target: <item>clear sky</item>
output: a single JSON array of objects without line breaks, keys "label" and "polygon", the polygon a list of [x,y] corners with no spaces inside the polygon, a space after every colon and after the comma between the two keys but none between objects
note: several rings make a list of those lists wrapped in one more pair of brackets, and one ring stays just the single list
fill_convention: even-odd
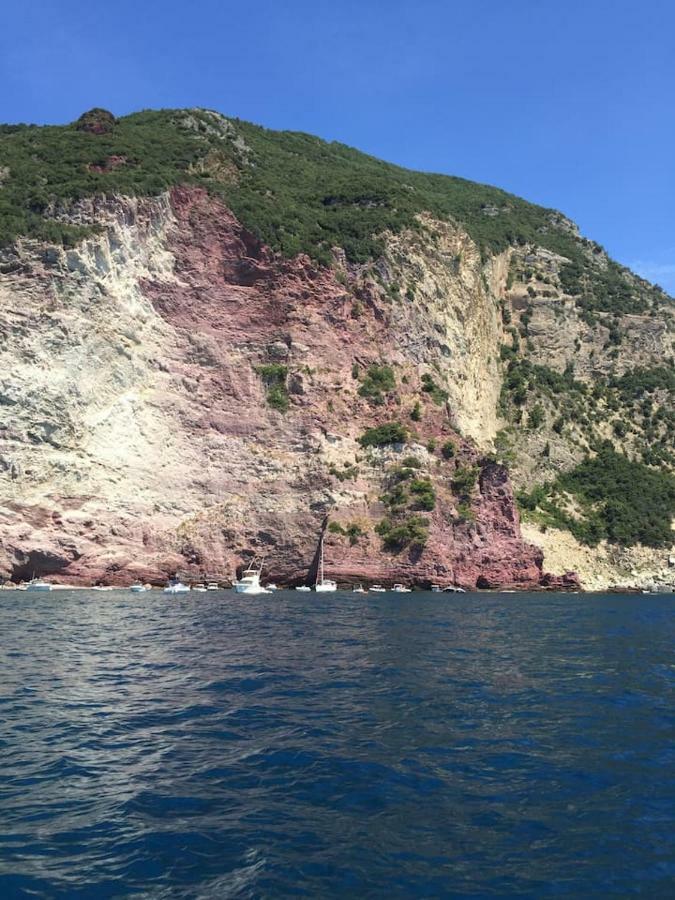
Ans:
[{"label": "clear sky", "polygon": [[564,211],[614,256],[675,293],[675,4],[672,0],[381,0],[114,0],[27,0],[4,4],[0,32],[0,122],[69,122],[90,106],[104,106],[119,115],[143,108],[205,106],[271,127],[301,130],[344,142],[382,158],[413,168],[443,172],[497,185],[526,198]]}]

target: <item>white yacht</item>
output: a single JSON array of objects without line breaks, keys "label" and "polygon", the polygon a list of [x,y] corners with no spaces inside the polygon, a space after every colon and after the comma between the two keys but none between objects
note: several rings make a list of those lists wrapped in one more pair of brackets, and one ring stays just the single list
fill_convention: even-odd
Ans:
[{"label": "white yacht", "polygon": [[167,585],[164,589],[163,594],[180,594],[187,593],[191,590],[189,586],[184,584],[177,579],[171,579]]},{"label": "white yacht", "polygon": [[46,582],[36,578],[33,578],[26,584],[25,589],[27,591],[34,591],[45,592],[52,591],[53,587],[51,583]]},{"label": "white yacht", "polygon": [[207,587],[202,584],[192,585],[192,591],[195,592],[207,592]]},{"label": "white yacht", "polygon": [[216,591],[220,590],[219,584],[216,582],[208,582],[206,587],[207,591]]},{"label": "white yacht", "polygon": [[443,590],[441,586],[435,584],[431,586],[431,591],[435,593],[439,593]]},{"label": "white yacht", "polygon": [[392,591],[398,593],[406,593],[411,592],[411,588],[408,587],[401,583],[397,583],[393,585]]},{"label": "white yacht", "polygon": [[255,557],[243,573],[241,578],[232,582],[235,592],[253,595],[270,593],[272,592],[260,584],[260,577],[263,565],[262,559],[257,569]]},{"label": "white yacht", "polygon": [[453,585],[449,585],[443,588],[443,592],[456,593],[466,593],[465,589],[458,586]]},{"label": "white yacht", "polygon": [[385,593],[387,589],[384,587],[378,584],[374,585],[372,585],[369,589],[370,592],[381,593]]},{"label": "white yacht", "polygon": [[320,546],[319,579],[315,582],[314,589],[317,592],[334,592],[338,589],[335,580],[325,579],[324,574],[323,543],[323,536],[322,534]]},{"label": "white yacht", "polygon": [[359,593],[364,594],[368,592],[367,589],[364,588],[361,583],[357,584],[352,587],[352,592],[355,593]]},{"label": "white yacht", "polygon": [[148,589],[146,586],[140,583],[134,583],[129,587],[129,591],[133,593],[142,593],[147,591]]},{"label": "white yacht", "polygon": [[295,586],[295,590],[301,592],[307,592],[312,591],[310,587],[305,585]]}]

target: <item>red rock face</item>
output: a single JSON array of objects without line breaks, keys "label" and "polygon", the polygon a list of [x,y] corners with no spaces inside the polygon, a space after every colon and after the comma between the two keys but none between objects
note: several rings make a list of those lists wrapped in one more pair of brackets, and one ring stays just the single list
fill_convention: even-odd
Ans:
[{"label": "red rock face", "polygon": [[[256,437],[264,447],[266,440],[293,445],[303,433],[334,434],[356,440],[366,427],[400,416],[406,388],[399,387],[399,403],[375,408],[354,395],[351,369],[355,362],[363,368],[384,358],[399,367],[409,362],[397,351],[386,305],[361,288],[366,310],[357,320],[352,316],[353,298],[331,271],[317,268],[308,258],[280,259],[246,233],[228,210],[201,190],[178,188],[171,195],[178,226],[171,243],[180,285],[145,283],[144,289],[161,315],[176,329],[212,335],[218,342],[218,363],[198,376],[185,362],[185,371],[198,381],[195,398],[202,413],[196,427]],[[451,412],[428,405],[417,429],[419,443],[454,439],[461,450],[458,459],[443,466],[435,457],[431,465],[444,471],[434,478],[439,496],[437,508],[429,515],[429,541],[423,551],[383,552],[381,539],[370,529],[353,545],[338,535],[326,534],[325,574],[343,581],[359,580],[455,583],[466,587],[537,586],[542,582],[542,554],[520,538],[518,517],[506,470],[489,462],[483,466],[473,505],[475,520],[461,523],[452,520],[453,496],[448,484],[455,466],[478,461],[478,453],[451,428]],[[304,503],[314,485],[299,483],[293,493],[297,509],[285,525],[288,540],[270,523],[269,572],[279,582],[313,580],[316,548],[325,516],[345,520],[359,518],[373,526],[385,512],[377,497],[382,488],[382,471],[368,479],[375,496],[347,504],[318,502],[313,516]],[[287,347],[291,387],[300,382],[285,416],[257,407],[240,381],[242,364],[232,365],[233,349],[244,349],[246,357],[266,361],[270,353]],[[329,490],[340,483],[324,471],[316,476]],[[326,373],[305,386],[304,369]],[[418,384],[410,392],[410,405],[420,396]],[[248,510],[252,520],[256,518],[254,501]],[[301,538],[298,529],[301,524],[310,528]],[[248,538],[255,547],[255,531]]]},{"label": "red rock face", "polygon": [[[19,501],[5,508],[6,526],[0,514],[0,545],[5,553],[2,568],[16,580],[36,574],[57,576],[59,581],[125,583],[138,579],[159,582],[178,570],[187,578],[232,576],[253,554],[265,554],[265,577],[288,584],[314,581],[320,535],[325,534],[325,575],[342,582],[361,581],[456,584],[464,587],[575,588],[575,576],[544,576],[540,551],[522,540],[508,473],[455,431],[451,408],[436,405],[421,389],[420,366],[407,335],[398,334],[391,300],[364,272],[345,269],[340,277],[305,257],[280,258],[245,231],[223,203],[197,188],[179,187],[170,194],[175,223],[165,242],[173,260],[173,273],[146,271],[139,287],[160,318],[162,355],[152,361],[164,388],[124,390],[179,441],[189,459],[177,460],[170,452],[113,463],[105,447],[106,470],[128,486],[128,495],[89,512],[97,497],[94,481],[38,504]],[[387,498],[402,460],[414,454],[420,462],[417,477],[431,480],[437,498],[433,510],[417,510],[415,494],[409,492],[402,508],[392,513]],[[425,548],[386,550],[374,526],[386,517],[398,523],[413,515],[426,517],[429,536]],[[367,452],[357,442],[367,427],[399,419],[413,434],[407,445]],[[359,395],[359,378],[371,363],[388,363],[396,373],[397,387],[378,405]],[[272,363],[287,365],[288,409],[284,414],[269,406],[259,367]],[[476,466],[477,484],[462,501],[453,483],[458,471]],[[325,530],[327,521],[359,526],[353,537]],[[456,444],[454,458],[445,459],[437,448],[450,439]],[[411,421],[410,410],[420,402],[421,420]],[[76,424],[86,443],[88,431]],[[72,276],[61,274],[59,286]]]},{"label": "red rock face", "polygon": [[89,171],[99,173],[105,173],[113,171],[118,168],[127,164],[127,157],[116,155],[112,155],[107,157],[104,163],[100,164],[91,164],[87,167]]}]

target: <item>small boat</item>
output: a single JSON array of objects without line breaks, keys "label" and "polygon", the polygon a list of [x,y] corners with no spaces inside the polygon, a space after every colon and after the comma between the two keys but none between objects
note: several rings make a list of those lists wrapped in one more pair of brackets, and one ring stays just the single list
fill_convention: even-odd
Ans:
[{"label": "small boat", "polygon": [[278,588],[276,584],[274,583],[269,583],[265,585],[265,587],[268,591],[273,592],[277,590]]},{"label": "small boat", "polygon": [[92,585],[91,590],[97,591],[108,592],[114,590],[113,586],[101,585]]},{"label": "small boat", "polygon": [[295,590],[301,592],[307,592],[312,591],[310,587],[305,585],[295,586]]},{"label": "small boat", "polygon": [[352,591],[353,593],[357,593],[364,594],[368,592],[367,589],[364,589],[361,583],[358,584],[352,587]]},{"label": "small boat", "polygon": [[52,591],[53,587],[51,583],[46,582],[36,578],[33,578],[25,585],[25,591],[44,592]]},{"label": "small boat", "polygon": [[216,582],[208,582],[206,588],[207,591],[216,591],[220,590],[219,584]]},{"label": "small boat", "polygon": [[431,587],[431,591],[435,593],[439,593],[443,591],[440,585],[432,585]]},{"label": "small boat", "polygon": [[171,579],[163,591],[164,594],[179,594],[186,593],[190,592],[191,588],[183,583],[176,579]]},{"label": "small boat", "polygon": [[129,591],[133,593],[142,593],[147,591],[148,589],[146,586],[140,583],[134,583],[129,587]]},{"label": "small boat", "polygon": [[316,582],[314,586],[315,592],[333,592],[337,590],[337,585],[335,581],[329,579],[325,579],[324,574],[323,542],[324,541],[322,534],[320,544],[320,556],[319,571],[320,577]]},{"label": "small boat", "polygon": [[197,584],[199,585],[193,585],[192,587],[192,591],[195,592],[207,592],[207,588],[206,586],[202,584]]},{"label": "small boat", "polygon": [[235,592],[252,595],[265,594],[272,592],[260,584],[260,577],[263,565],[262,558],[257,569],[255,557],[243,573],[241,578],[232,582]]},{"label": "small boat", "polygon": [[411,592],[411,589],[400,583],[395,583],[391,591],[398,593],[406,593]]},{"label": "small boat", "polygon": [[377,585],[372,585],[369,589],[370,592],[380,593],[384,593],[388,590],[386,588],[380,585],[376,584]]},{"label": "small boat", "polygon": [[449,585],[442,589],[443,592],[458,593],[466,593],[465,589],[453,585]]}]

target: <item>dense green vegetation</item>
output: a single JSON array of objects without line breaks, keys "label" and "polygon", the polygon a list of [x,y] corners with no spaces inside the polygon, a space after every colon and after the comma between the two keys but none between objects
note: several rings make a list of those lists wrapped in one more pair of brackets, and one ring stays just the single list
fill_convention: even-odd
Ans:
[{"label": "dense green vegetation", "polygon": [[[669,473],[655,470],[616,452],[609,443],[604,443],[595,457],[587,459],[570,471],[562,474],[553,483],[537,487],[532,492],[518,494],[519,503],[526,512],[535,513],[543,523],[569,529],[581,542],[592,545],[603,539],[626,545],[639,543],[653,547],[668,546],[672,541],[671,521],[675,515],[675,477]],[[567,508],[565,495],[574,498],[576,509],[574,513]]]},{"label": "dense green vegetation", "polygon": [[[65,126],[25,126],[0,130],[0,171],[5,173],[0,179],[0,245],[5,244],[21,233],[56,242],[74,243],[90,229],[65,225],[43,216],[52,204],[98,194],[116,192],[131,195],[152,195],[189,178],[188,171],[204,152],[204,143],[194,132],[174,126],[174,113],[167,111],[139,113],[117,120],[109,133],[97,134],[79,130],[76,124]],[[114,158],[120,162],[108,172],[109,160]]]},{"label": "dense green vegetation", "polygon": [[573,257],[570,263],[562,266],[560,272],[561,287],[568,293],[580,298],[579,305],[588,315],[597,312],[632,313],[644,312],[648,304],[643,293],[634,289],[626,278],[624,271],[619,265],[610,260],[606,268],[585,266],[582,258]]},{"label": "dense green vegetation", "polygon": [[395,443],[403,443],[407,440],[408,434],[404,426],[397,422],[390,422],[367,429],[365,433],[359,439],[360,444],[364,447],[374,447],[383,446]]},{"label": "dense green vegetation", "polygon": [[[202,111],[146,111],[115,120],[111,128],[100,134],[79,130],[76,124],[65,126],[4,126],[0,132],[0,169],[8,171],[0,197],[0,241],[6,242],[21,233],[56,239],[74,239],[73,231],[41,217],[51,202],[101,193],[154,194],[177,182],[195,181],[224,196],[239,218],[262,239],[289,256],[301,251],[328,262],[332,245],[343,245],[350,260],[364,261],[381,253],[380,233],[418,227],[415,216],[424,210],[442,219],[462,222],[484,252],[500,251],[510,244],[538,243],[570,257],[576,250],[575,238],[553,224],[554,213],[498,189],[449,176],[410,171],[376,159],[344,145],[296,132],[276,132],[234,119],[232,133],[218,132],[212,117]],[[122,162],[110,170],[109,161],[115,157]]]},{"label": "dense green vegetation", "polygon": [[588,390],[584,383],[576,379],[570,367],[562,374],[549,367],[532,363],[527,359],[511,354],[505,354],[509,360],[502,387],[502,393],[500,401],[502,409],[506,408],[509,402],[516,405],[524,405],[529,390],[537,390],[547,396],[572,393],[585,394]]},{"label": "dense green vegetation", "polygon": [[610,379],[609,386],[617,389],[622,399],[626,402],[636,400],[646,394],[651,394],[657,391],[675,392],[675,369],[672,367],[638,368],[625,372],[622,376]]}]

